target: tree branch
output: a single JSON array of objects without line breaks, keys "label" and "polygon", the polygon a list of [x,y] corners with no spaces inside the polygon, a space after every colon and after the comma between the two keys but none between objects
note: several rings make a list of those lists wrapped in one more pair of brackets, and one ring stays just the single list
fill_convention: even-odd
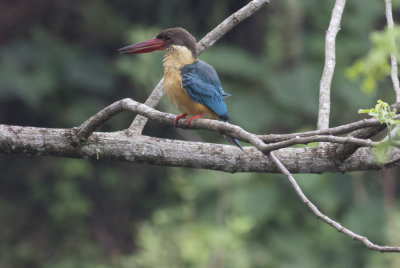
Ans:
[{"label": "tree branch", "polygon": [[[62,129],[42,128],[0,125],[0,153],[8,155],[20,154],[38,156],[42,155],[106,160],[125,161],[135,163],[146,163],[155,165],[198,168],[230,172],[249,172],[272,173],[279,172],[275,165],[257,149],[252,147],[244,147],[244,152],[233,146],[207,143],[164,139],[133,134],[129,131],[121,131],[108,133],[94,132],[85,143],[76,143],[75,131],[71,129]],[[398,165],[400,161],[400,149],[389,147],[387,162],[381,164],[376,162],[371,148],[361,148],[349,158],[342,162],[332,157],[330,146],[325,147],[291,148],[281,149],[275,153],[292,173],[310,173],[343,172],[373,170],[377,170]],[[174,115],[170,115],[168,119],[172,123]]]},{"label": "tree branch", "polygon": [[314,142],[327,142],[345,144],[354,144],[360,147],[375,147],[379,145],[379,142],[374,142],[368,139],[367,140],[350,137],[338,137],[330,135],[313,135],[315,136],[301,137],[295,137],[291,139],[287,140],[266,145],[265,147],[267,152],[272,151],[279,149],[288,147],[293,145],[302,144],[306,144]]},{"label": "tree branch", "polygon": [[329,26],[326,34],[325,43],[325,63],[322,76],[320,83],[319,107],[317,127],[318,130],[325,129],[329,127],[330,106],[330,96],[331,86],[335,65],[335,42],[336,36],[340,28],[340,23],[343,11],[345,6],[346,0],[336,0],[332,13]]},{"label": "tree branch", "polygon": [[[197,49],[198,55],[204,52],[207,48],[211,46],[218,40],[234,27],[252,15],[257,11],[268,4],[270,0],[253,0],[236,12],[231,15],[222,22],[205,36],[197,43]],[[155,108],[161,99],[164,93],[162,82],[164,80],[161,80],[145,102],[146,105]],[[128,130],[130,130],[138,134],[141,134],[145,125],[147,122],[147,118],[139,115],[137,115]]]},{"label": "tree branch", "polygon": [[[362,129],[364,128],[382,126],[382,123],[378,119],[374,118],[368,118],[370,119],[365,119],[355,122],[344,125],[339,126],[326,129],[311,131],[302,132],[286,134],[276,134],[258,135],[258,137],[266,143],[270,143],[283,141],[299,137],[307,137],[319,135],[340,135],[347,134],[356,130]],[[397,116],[396,119],[400,119],[400,116]]]},{"label": "tree branch", "polygon": [[[61,129],[28,128],[12,126],[0,125],[0,152],[7,154],[23,153],[38,155],[52,155],[72,157],[89,157],[95,160],[99,154],[101,159],[119,160],[135,162],[146,162],[152,164],[211,169],[232,172],[276,172],[275,167],[268,163],[261,152],[267,153],[271,151],[298,143],[307,142],[317,139],[345,143],[355,143],[359,146],[375,146],[374,142],[354,139],[346,137],[321,136],[297,138],[277,144],[266,144],[254,134],[248,132],[237,126],[214,120],[200,119],[193,121],[187,127],[183,120],[178,122],[178,127],[196,129],[205,129],[218,132],[235,137],[253,144],[256,148],[245,147],[244,154],[235,147],[212,144],[176,141],[141,136],[128,131],[109,133],[93,133],[94,130],[119,112],[126,111],[137,113],[164,124],[172,125],[175,115],[161,112],[130,99],[123,99],[108,106],[90,118],[80,126],[71,130]],[[328,172],[344,172],[349,171],[379,169],[397,164],[400,157],[400,150],[391,148],[387,164],[380,164],[375,161],[371,150],[366,148],[359,149],[352,157],[343,162],[339,162],[332,154],[335,145],[323,147],[299,148],[286,148],[279,151],[281,159],[285,159],[285,164],[293,172],[317,173]]]},{"label": "tree branch", "polygon": [[301,189],[292,175],[275,155],[272,151],[269,156],[278,168],[287,179],[303,203],[307,205],[307,206],[317,218],[323,221],[333,227],[338,231],[355,240],[361,241],[366,247],[370,249],[375,250],[382,252],[400,252],[400,247],[382,246],[377,245],[369,241],[367,237],[359,235],[346,228],[339,223],[331,219],[320,211],[306,196]]}]

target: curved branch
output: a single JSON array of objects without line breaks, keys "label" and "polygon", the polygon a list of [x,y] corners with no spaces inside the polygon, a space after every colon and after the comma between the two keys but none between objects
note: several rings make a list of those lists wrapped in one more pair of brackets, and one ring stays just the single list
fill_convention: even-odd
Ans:
[{"label": "curved branch", "polygon": [[[319,135],[300,137],[302,136],[293,136],[289,139],[274,143],[265,144],[261,137],[247,131],[238,126],[227,123],[214,120],[199,119],[191,122],[187,127],[184,120],[178,121],[178,127],[193,129],[204,129],[220,133],[231,136],[251,144],[259,150],[264,153],[298,144],[305,144],[313,142],[327,142],[345,144],[350,144],[359,147],[374,147],[380,143],[368,140],[351,137],[338,137],[330,135]],[[172,125],[174,119],[174,115],[161,112],[131,99],[127,98],[116,102],[105,108],[90,118],[75,130],[78,140],[77,142],[86,140],[96,129],[116,114],[123,111],[128,111],[133,113],[137,113],[143,116],[164,124]],[[356,122],[358,124],[350,124],[351,127],[363,125],[371,125],[372,123],[380,128],[382,124],[376,119],[369,119]],[[279,138],[277,134],[274,138]],[[336,128],[341,130],[341,127]],[[286,137],[289,135],[282,135]]]},{"label": "curved branch", "polygon": [[[75,129],[76,136],[81,140],[86,140],[96,128],[102,125],[106,121],[112,117],[117,113],[123,111],[128,111],[133,113],[137,113],[148,118],[171,126],[175,118],[175,116],[171,114],[161,112],[145,105],[128,98],[116,102],[105,108],[90,118],[80,126]],[[178,122],[177,126],[182,128],[199,129],[204,129],[219,132],[239,139],[250,143],[261,151],[263,151],[266,145],[255,135],[246,131],[239,127],[228,123],[215,120],[203,119],[197,119],[196,121],[192,121],[187,127],[184,120]]]}]

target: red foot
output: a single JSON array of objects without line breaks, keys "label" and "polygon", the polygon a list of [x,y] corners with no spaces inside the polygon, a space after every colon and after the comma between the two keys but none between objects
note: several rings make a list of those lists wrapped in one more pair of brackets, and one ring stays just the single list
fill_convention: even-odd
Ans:
[{"label": "red foot", "polygon": [[185,113],[182,114],[177,116],[176,116],[173,123],[176,128],[177,125],[177,121],[178,123],[179,119],[184,118],[186,118],[187,114]]},{"label": "red foot", "polygon": [[191,120],[200,118],[203,114],[202,112],[201,114],[195,115],[197,116],[190,117],[187,119],[185,125],[188,126],[188,124],[189,124]]}]

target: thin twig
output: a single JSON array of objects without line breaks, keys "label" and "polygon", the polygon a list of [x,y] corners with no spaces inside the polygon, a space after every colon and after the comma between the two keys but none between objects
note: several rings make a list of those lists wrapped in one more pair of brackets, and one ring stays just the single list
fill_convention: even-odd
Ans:
[{"label": "thin twig", "polygon": [[293,145],[302,144],[306,144],[314,142],[327,142],[345,144],[356,144],[362,147],[376,147],[380,142],[374,142],[368,139],[367,140],[350,137],[340,137],[329,135],[313,135],[315,136],[301,137],[295,137],[291,139],[279,142],[269,144],[264,147],[264,151],[273,151],[279,149],[288,147]]},{"label": "thin twig", "polygon": [[[358,132],[362,131],[367,132],[371,132],[368,130],[372,128],[376,129],[380,125],[378,132],[380,132],[386,126],[377,119],[375,118],[370,118],[366,119],[362,119],[362,120],[339,126],[326,129],[310,131],[294,133],[284,134],[274,134],[258,135],[258,137],[266,143],[271,143],[283,141],[291,139],[298,137],[306,137],[318,135],[339,135],[348,134],[349,136],[364,139],[374,136],[374,132],[373,134],[367,133],[361,136]],[[390,106],[396,110],[400,110],[400,101]],[[396,115],[394,119],[400,119],[400,115]]]},{"label": "thin twig", "polygon": [[[391,77],[393,85],[394,90],[396,95],[396,102],[400,102],[400,89],[398,75],[398,71],[397,58],[395,52],[390,53],[391,59]],[[392,30],[394,26],[394,23],[392,13],[392,5],[391,0],[385,0],[385,8],[386,18],[389,31],[390,30]],[[396,51],[396,46],[395,41],[393,35],[391,38],[391,43],[393,51]]]},{"label": "thin twig", "polygon": [[382,252],[400,252],[400,247],[384,246],[377,245],[369,241],[367,237],[359,235],[346,228],[339,223],[331,219],[320,211],[307,197],[303,192],[292,175],[280,161],[275,155],[274,152],[270,152],[268,155],[276,165],[278,168],[287,179],[299,197],[307,206],[317,218],[323,221],[336,229],[337,231],[342,233],[354,240],[357,240],[363,243],[366,247],[370,249],[375,250]]},{"label": "thin twig", "polygon": [[[253,0],[239,10],[228,17],[205,36],[197,43],[197,49],[198,55],[204,52],[207,48],[211,46],[218,40],[234,27],[252,15],[257,11],[268,4],[270,0]],[[153,108],[158,104],[162,97],[164,93],[163,85],[161,80],[145,102],[145,104]],[[138,115],[134,120],[129,128],[129,130],[133,131],[138,134],[142,133],[143,129],[147,122],[147,118],[142,116]]]},{"label": "thin twig", "polygon": [[340,28],[340,23],[343,12],[345,6],[346,0],[336,0],[332,13],[329,26],[326,34],[325,43],[325,62],[323,72],[320,83],[319,107],[317,127],[318,130],[325,129],[329,128],[330,104],[330,97],[331,85],[334,72],[335,64],[335,42],[336,36]]},{"label": "thin twig", "polygon": [[[318,135],[341,135],[346,134],[353,131],[369,127],[375,127],[382,124],[378,119],[374,118],[368,118],[370,119],[365,119],[351,123],[339,126],[321,130],[310,131],[294,133],[286,134],[274,134],[258,135],[258,137],[266,143],[278,142],[291,139],[298,137],[306,137]],[[395,118],[400,119],[400,115]]]}]

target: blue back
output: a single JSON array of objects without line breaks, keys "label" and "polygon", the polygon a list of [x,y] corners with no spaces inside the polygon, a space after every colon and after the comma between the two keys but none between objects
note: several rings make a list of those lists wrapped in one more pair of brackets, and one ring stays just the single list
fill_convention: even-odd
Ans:
[{"label": "blue back", "polygon": [[226,105],[223,98],[229,96],[231,96],[223,91],[219,78],[214,68],[210,65],[200,60],[199,60],[191,64],[186,65],[181,69],[182,81],[182,85],[188,94],[195,102],[200,103],[208,107],[218,115],[222,121],[228,121],[229,117]]}]

